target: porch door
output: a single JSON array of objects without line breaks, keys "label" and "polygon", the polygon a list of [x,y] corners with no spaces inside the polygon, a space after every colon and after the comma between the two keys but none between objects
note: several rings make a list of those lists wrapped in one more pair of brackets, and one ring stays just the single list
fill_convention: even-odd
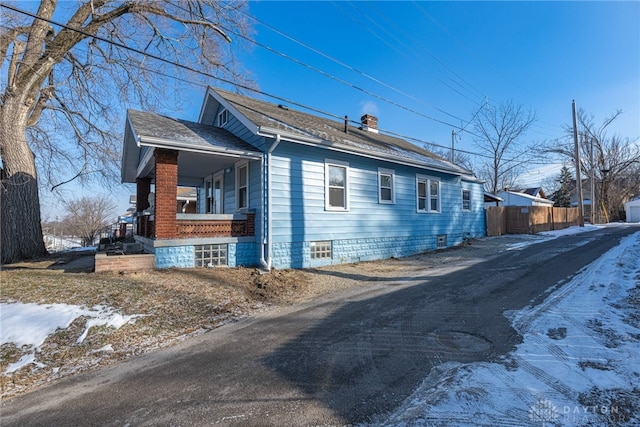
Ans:
[{"label": "porch door", "polygon": [[206,199],[206,213],[217,214],[223,214],[223,177],[222,173],[214,175],[211,179],[207,179],[205,183]]}]

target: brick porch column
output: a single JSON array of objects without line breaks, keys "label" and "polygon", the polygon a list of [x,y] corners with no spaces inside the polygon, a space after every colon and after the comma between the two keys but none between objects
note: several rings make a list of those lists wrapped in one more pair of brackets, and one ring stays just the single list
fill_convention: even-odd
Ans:
[{"label": "brick porch column", "polygon": [[155,238],[173,238],[177,237],[176,207],[177,193],[178,165],[177,167],[178,151],[155,148]]},{"label": "brick porch column", "polygon": [[151,178],[136,178],[136,212],[141,212],[150,207],[148,200],[151,190]]}]

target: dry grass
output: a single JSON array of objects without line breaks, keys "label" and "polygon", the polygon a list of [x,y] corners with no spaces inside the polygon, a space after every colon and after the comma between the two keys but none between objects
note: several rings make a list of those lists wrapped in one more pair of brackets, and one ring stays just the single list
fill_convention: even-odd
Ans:
[{"label": "dry grass", "polygon": [[[311,271],[293,270],[277,270],[264,274],[251,268],[142,271],[133,273],[110,273],[66,272],[54,258],[35,262],[12,265],[10,269],[0,272],[1,292],[0,301],[45,304],[62,303],[87,307],[99,305],[111,307],[123,315],[143,315],[134,322],[117,329],[102,326],[91,328],[87,337],[81,344],[75,343],[87,324],[85,318],[77,318],[69,328],[58,331],[46,340],[35,360],[45,366],[28,365],[10,374],[0,374],[0,397],[5,398],[25,393],[57,379],[95,367],[123,360],[131,356],[176,343],[190,336],[208,331],[226,323],[266,310],[305,301],[334,290],[358,284],[356,280],[315,274]],[[21,349],[12,344],[0,346],[0,372],[5,372],[8,365],[33,349]],[[114,351],[100,351],[109,344]]]},{"label": "dry grass", "polygon": [[[118,330],[103,326],[91,328],[86,339],[80,345],[76,341],[85,328],[87,318],[77,318],[68,329],[60,330],[46,340],[35,360],[45,367],[31,364],[10,374],[4,374],[8,365],[33,349],[17,348],[12,343],[0,346],[0,399],[25,393],[58,379],[102,365],[118,362],[135,355],[171,345],[185,339],[247,316],[274,308],[312,300],[321,295],[354,286],[366,286],[369,282],[422,273],[442,266],[454,264],[466,257],[482,257],[496,252],[498,244],[510,239],[486,239],[449,250],[427,253],[408,258],[340,265],[312,270],[277,270],[264,274],[250,268],[210,269],[179,269],[125,273],[92,273],[92,264],[83,262],[92,259],[69,254],[65,260],[53,257],[37,261],[12,265],[0,274],[1,291],[0,301],[44,304],[63,303],[91,308],[97,305],[107,306],[124,315],[143,315]],[[111,346],[112,351],[104,351],[104,346]]]}]

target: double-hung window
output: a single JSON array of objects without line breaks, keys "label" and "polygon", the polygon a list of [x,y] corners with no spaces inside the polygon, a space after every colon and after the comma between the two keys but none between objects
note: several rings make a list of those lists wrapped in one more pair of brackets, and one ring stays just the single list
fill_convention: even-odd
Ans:
[{"label": "double-hung window", "polygon": [[440,187],[440,181],[435,178],[426,176],[418,175],[416,179],[417,199],[417,212],[428,212],[437,213],[441,210]]},{"label": "double-hung window", "polygon": [[223,127],[228,121],[229,117],[229,113],[227,109],[223,109],[218,113],[217,120],[217,126],[219,127]]},{"label": "double-hung window", "polygon": [[394,184],[395,186],[394,171],[392,170],[380,168],[378,170],[378,185],[379,189],[378,193],[379,197],[379,203],[383,204],[391,204],[395,203],[395,197]]},{"label": "double-hung window", "polygon": [[248,163],[240,164],[236,169],[236,189],[237,209],[244,209],[248,208],[248,190],[249,174]]},{"label": "double-hung window", "polygon": [[471,191],[469,190],[462,190],[462,210],[465,211],[470,211],[471,209]]},{"label": "double-hung window", "polygon": [[348,164],[343,162],[326,160],[325,163],[325,210],[348,210]]}]

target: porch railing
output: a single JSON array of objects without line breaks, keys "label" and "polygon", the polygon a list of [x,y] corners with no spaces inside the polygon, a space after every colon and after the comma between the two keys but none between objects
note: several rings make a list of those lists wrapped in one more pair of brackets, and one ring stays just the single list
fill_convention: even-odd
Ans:
[{"label": "porch railing", "polygon": [[253,236],[255,232],[255,213],[248,213],[247,214],[223,215],[179,214],[177,218],[177,229],[178,237],[182,238],[197,237],[238,237]]},{"label": "porch railing", "polygon": [[[255,235],[255,213],[247,213],[245,214],[224,215],[202,214],[177,214],[176,221],[176,238],[215,237],[243,237]],[[137,216],[137,234],[144,237],[151,238],[155,238],[155,220],[151,217],[147,215]]]}]

